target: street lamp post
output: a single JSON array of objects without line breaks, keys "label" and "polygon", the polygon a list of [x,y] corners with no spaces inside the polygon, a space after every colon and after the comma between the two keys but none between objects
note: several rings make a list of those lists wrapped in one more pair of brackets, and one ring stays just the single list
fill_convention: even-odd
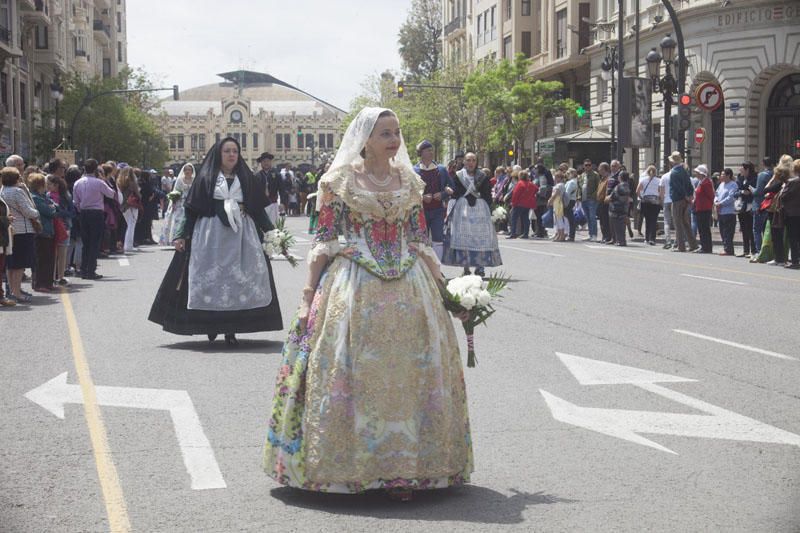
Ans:
[{"label": "street lamp post", "polygon": [[[654,93],[661,93],[664,104],[664,151],[665,169],[669,167],[668,159],[671,152],[671,116],[673,100],[673,96],[677,89],[677,82],[672,73],[671,68],[675,60],[675,53],[677,45],[671,34],[667,34],[660,43],[661,53],[653,47],[646,57],[648,73],[652,81]],[[660,79],[660,65],[663,59],[665,69],[664,76]]]},{"label": "street lamp post", "polygon": [[51,90],[51,96],[55,102],[55,126],[56,148],[62,143],[61,135],[60,114],[60,103],[64,97],[64,89],[61,85],[57,77],[50,86]]},{"label": "street lamp post", "polygon": [[611,82],[611,136],[610,159],[614,159],[616,152],[616,132],[615,128],[616,116],[616,80],[615,73],[618,68],[617,46],[605,44],[605,57],[601,65],[601,78],[606,82]]}]

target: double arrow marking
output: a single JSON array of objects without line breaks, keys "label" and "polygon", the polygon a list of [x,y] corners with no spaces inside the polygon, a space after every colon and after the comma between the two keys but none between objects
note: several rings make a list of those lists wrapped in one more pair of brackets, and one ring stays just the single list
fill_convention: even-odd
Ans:
[{"label": "double arrow marking", "polygon": [[[226,488],[226,484],[219,469],[213,450],[205,434],[191,399],[186,391],[119,387],[95,386],[98,405],[106,406],[169,411],[175,428],[178,442],[186,468],[191,478],[191,488],[196,490]],[[60,419],[65,419],[64,407],[65,403],[82,404],[84,400],[79,386],[67,384],[67,373],[65,372],[25,394],[26,398],[36,403]]]},{"label": "double arrow marking", "polygon": [[660,386],[655,383],[695,382],[696,380],[560,353],[556,354],[581,385],[608,385],[629,384],[708,414],[703,415],[582,407],[539,389],[556,420],[670,453],[676,453],[663,446],[643,437],[639,434],[656,434],[794,445],[800,447],[800,435],[794,434]]}]

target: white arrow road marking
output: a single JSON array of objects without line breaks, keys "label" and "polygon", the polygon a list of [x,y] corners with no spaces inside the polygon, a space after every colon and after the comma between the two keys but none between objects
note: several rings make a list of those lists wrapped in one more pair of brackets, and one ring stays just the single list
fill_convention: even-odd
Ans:
[{"label": "white arrow road marking", "polygon": [[[191,488],[195,490],[226,488],[226,484],[219,469],[213,450],[205,434],[191,399],[186,391],[119,387],[96,386],[95,390],[98,404],[106,406],[169,411],[174,425],[179,445],[187,471],[191,477]],[[60,419],[64,419],[64,403],[78,404],[83,403],[83,397],[79,386],[67,384],[67,371],[25,394],[26,398],[36,403]]]},{"label": "white arrow road marking", "polygon": [[681,276],[685,277],[705,280],[737,285],[743,286],[747,286],[747,283],[728,280],[716,278],[701,276],[686,274],[681,274]]},{"label": "white arrow road marking", "polygon": [[706,413],[712,416],[703,415],[582,407],[539,389],[555,420],[674,454],[672,450],[641,436],[642,433],[795,445],[800,447],[800,436],[763,423],[655,384],[657,382],[691,382],[696,380],[564,354],[556,353],[581,385],[616,384],[629,384]]},{"label": "white arrow road marking", "polygon": [[673,329],[673,331],[680,334],[689,336],[737,348],[761,354],[788,360],[798,361],[797,358],[787,355],[759,348],[708,336],[701,334],[679,329]]}]

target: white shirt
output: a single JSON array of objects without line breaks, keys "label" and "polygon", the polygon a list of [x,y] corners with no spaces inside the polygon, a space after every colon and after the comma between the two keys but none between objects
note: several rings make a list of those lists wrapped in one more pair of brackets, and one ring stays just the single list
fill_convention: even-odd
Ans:
[{"label": "white shirt", "polygon": [[663,203],[665,205],[671,204],[672,202],[669,189],[670,185],[670,172],[666,172],[660,179],[660,188],[664,190]]},{"label": "white shirt", "polygon": [[642,191],[640,196],[643,198],[644,196],[653,195],[657,196],[659,193],[659,188],[661,181],[660,177],[655,176],[651,179],[649,176],[645,175],[645,176],[640,177],[640,183],[643,186]]}]

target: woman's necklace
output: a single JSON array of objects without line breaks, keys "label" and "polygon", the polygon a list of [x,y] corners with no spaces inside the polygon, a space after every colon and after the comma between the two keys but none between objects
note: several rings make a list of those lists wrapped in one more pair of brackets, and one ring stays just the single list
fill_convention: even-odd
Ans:
[{"label": "woman's necklace", "polygon": [[374,175],[370,173],[366,173],[365,175],[369,181],[373,184],[378,187],[384,187],[388,185],[392,180],[394,176],[390,172],[384,180],[377,179]]}]

